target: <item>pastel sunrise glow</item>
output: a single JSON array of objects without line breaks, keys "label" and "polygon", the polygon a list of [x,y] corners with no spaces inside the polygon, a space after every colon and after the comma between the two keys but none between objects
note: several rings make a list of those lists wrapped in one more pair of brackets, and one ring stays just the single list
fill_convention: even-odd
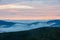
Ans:
[{"label": "pastel sunrise glow", "polygon": [[0,5],[0,9],[32,9],[33,7],[21,5],[17,5],[11,4],[13,5],[9,4],[7,5]]},{"label": "pastel sunrise glow", "polygon": [[60,0],[16,0],[18,1],[14,0],[1,0],[0,3],[0,19],[4,19],[15,20],[42,20],[45,19],[43,20],[50,19],[60,19]]}]

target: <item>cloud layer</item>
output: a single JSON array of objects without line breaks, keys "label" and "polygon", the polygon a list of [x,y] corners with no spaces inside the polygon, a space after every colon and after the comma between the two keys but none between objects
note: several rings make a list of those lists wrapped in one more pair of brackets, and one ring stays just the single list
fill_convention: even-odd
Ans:
[{"label": "cloud layer", "polygon": [[8,5],[0,5],[0,9],[32,9],[34,7],[28,6],[24,5],[26,6],[22,5],[18,5],[10,4]]}]

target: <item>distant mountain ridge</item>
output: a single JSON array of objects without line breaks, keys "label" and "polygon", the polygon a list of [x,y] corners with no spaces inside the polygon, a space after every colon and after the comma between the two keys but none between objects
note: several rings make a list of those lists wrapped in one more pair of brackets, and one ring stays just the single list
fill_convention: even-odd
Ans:
[{"label": "distant mountain ridge", "polygon": [[55,23],[52,25],[49,26],[60,27],[60,20],[51,20],[46,23],[49,24]]},{"label": "distant mountain ridge", "polygon": [[[34,25],[43,24],[44,26],[44,23],[47,24],[48,27],[48,25],[53,27],[53,26],[56,27],[56,26],[60,27],[60,20],[50,20],[46,22],[36,21],[37,22],[27,23],[21,23],[23,22],[19,23],[13,22],[9,22],[4,20],[0,20],[0,26],[3,26],[4,24],[4,27],[8,27],[7,28],[15,25],[16,24],[22,24],[28,26]],[[50,25],[50,24],[51,24],[52,25]]]},{"label": "distant mountain ridge", "polygon": [[6,32],[10,32],[21,31],[31,30],[34,29],[46,27],[60,27],[60,20],[50,20],[45,22],[37,21],[32,22],[28,23],[26,22],[28,21],[24,22],[20,21],[22,22],[16,22],[10,21],[0,20],[0,26],[1,30],[0,28],[0,33]]},{"label": "distant mountain ridge", "polygon": [[3,20],[0,20],[0,26],[3,26],[4,24],[4,28],[7,27],[7,28],[12,26],[16,24],[17,23],[12,22],[8,22]]}]

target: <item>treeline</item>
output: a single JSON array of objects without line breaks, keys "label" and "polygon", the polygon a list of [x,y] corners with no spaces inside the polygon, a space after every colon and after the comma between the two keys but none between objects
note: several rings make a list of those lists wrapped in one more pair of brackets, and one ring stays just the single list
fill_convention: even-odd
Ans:
[{"label": "treeline", "polygon": [[30,30],[26,31],[16,32],[4,33],[0,33],[0,40],[60,40],[60,28],[56,27],[43,27],[45,28],[41,28]]}]

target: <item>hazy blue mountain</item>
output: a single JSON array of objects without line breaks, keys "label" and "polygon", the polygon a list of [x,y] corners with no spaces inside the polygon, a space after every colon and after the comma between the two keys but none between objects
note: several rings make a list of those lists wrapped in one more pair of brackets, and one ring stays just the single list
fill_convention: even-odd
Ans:
[{"label": "hazy blue mountain", "polygon": [[3,20],[0,20],[0,27],[5,26],[2,28],[6,28],[11,27],[17,23],[12,22],[8,22]]},{"label": "hazy blue mountain", "polygon": [[40,20],[22,20],[24,21],[20,20],[12,20],[14,21],[10,20],[0,20],[0,33],[5,32],[12,32],[19,31],[23,31],[35,29],[43,27],[60,27],[60,20],[45,20],[47,21],[43,20],[44,21]]},{"label": "hazy blue mountain", "polygon": [[60,27],[60,20],[51,20],[46,23],[49,24],[55,23],[52,25],[49,26],[56,27]]}]

